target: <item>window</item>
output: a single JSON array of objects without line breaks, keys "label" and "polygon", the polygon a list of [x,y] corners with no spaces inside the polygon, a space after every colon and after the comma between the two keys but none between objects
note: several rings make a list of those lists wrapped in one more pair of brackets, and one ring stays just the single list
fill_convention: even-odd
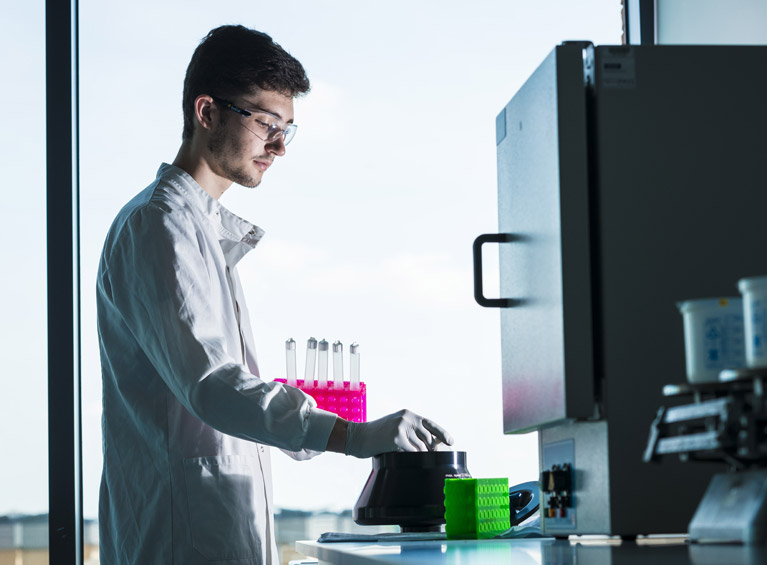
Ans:
[{"label": "window", "polygon": [[46,264],[45,85],[45,33],[44,2],[22,2],[7,6],[0,15],[3,33],[0,37],[0,74],[7,79],[5,94],[7,105],[14,110],[6,112],[0,144],[0,168],[4,176],[3,220],[0,224],[0,261],[4,266],[4,276],[0,278],[0,293],[3,298],[0,340],[4,371],[0,377],[0,440],[4,453],[4,462],[0,470],[0,562],[27,563],[47,562],[48,530],[48,485],[47,370]]}]

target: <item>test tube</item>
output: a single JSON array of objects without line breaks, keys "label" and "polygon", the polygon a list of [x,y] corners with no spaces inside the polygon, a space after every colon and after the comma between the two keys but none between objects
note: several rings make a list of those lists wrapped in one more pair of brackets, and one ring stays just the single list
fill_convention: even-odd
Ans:
[{"label": "test tube", "polygon": [[339,340],[333,343],[333,365],[334,389],[339,390],[343,389],[343,345]]},{"label": "test tube", "polygon": [[314,385],[314,381],[315,363],[317,351],[317,340],[311,336],[307,342],[306,361],[304,379],[304,388],[312,388]]},{"label": "test tube", "polygon": [[293,386],[297,386],[296,365],[296,342],[291,338],[285,342],[286,352],[287,378],[286,380],[288,385]]},{"label": "test tube", "polygon": [[359,390],[360,386],[360,364],[359,345],[355,342],[350,347],[350,390],[355,391]]},{"label": "test tube", "polygon": [[318,343],[318,388],[322,389],[327,387],[328,361],[328,353],[329,345],[327,341],[324,339]]}]

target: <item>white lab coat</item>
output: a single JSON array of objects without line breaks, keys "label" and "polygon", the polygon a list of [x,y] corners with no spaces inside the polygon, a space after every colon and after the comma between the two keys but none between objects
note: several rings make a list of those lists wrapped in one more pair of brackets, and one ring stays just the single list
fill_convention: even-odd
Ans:
[{"label": "white lab coat", "polygon": [[314,401],[296,388],[260,380],[249,319],[235,265],[260,239],[264,231],[226,210],[181,169],[163,163],[154,182],[122,208],[108,233],[100,262],[97,285],[98,324],[103,378],[103,471],[99,504],[101,565],[236,563],[240,565],[278,563],[273,522],[269,449],[262,444],[277,446],[303,459],[308,453],[325,449],[336,415],[316,408]]}]

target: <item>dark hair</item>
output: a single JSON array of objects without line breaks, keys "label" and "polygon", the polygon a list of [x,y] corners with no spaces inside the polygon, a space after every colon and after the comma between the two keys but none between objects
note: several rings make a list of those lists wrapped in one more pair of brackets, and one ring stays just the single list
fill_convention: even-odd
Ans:
[{"label": "dark hair", "polygon": [[226,25],[211,30],[197,47],[188,66],[184,82],[183,103],[184,128],[182,138],[191,138],[194,128],[194,102],[199,95],[206,94],[222,97],[233,97],[250,91],[255,87],[279,92],[292,97],[307,93],[311,87],[302,64],[288,53],[267,34],[238,25]]}]

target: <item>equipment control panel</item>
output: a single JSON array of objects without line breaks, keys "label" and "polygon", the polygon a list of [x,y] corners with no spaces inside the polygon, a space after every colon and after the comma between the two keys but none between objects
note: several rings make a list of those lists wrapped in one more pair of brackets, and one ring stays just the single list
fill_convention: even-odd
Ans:
[{"label": "equipment control panel", "polygon": [[566,529],[572,529],[576,524],[576,511],[574,493],[575,460],[574,455],[574,442],[570,439],[543,445],[543,470],[541,474],[541,488],[542,492],[541,507],[542,522],[545,530],[555,534],[557,528]]}]

